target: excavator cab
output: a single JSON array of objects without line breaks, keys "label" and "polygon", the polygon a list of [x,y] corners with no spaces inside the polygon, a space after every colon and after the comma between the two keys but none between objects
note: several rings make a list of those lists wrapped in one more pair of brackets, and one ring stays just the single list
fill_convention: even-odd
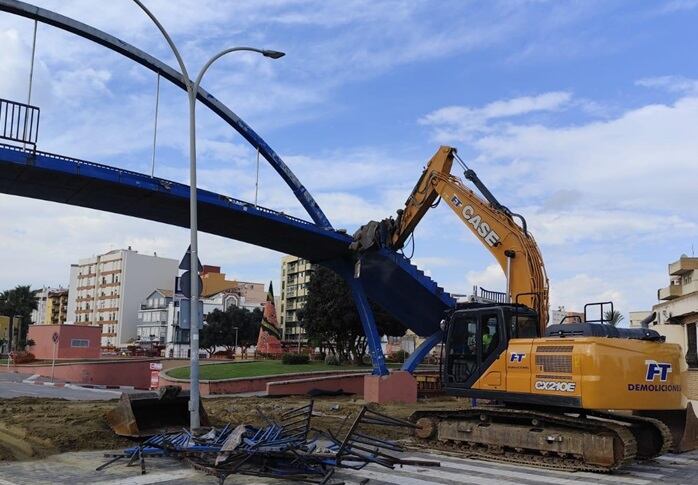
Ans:
[{"label": "excavator cab", "polygon": [[444,348],[444,357],[442,361],[442,381],[446,389],[456,391],[470,388],[499,357],[507,349],[510,338],[539,338],[538,316],[535,311],[522,305],[508,304],[495,304],[467,303],[459,305],[446,321]]}]

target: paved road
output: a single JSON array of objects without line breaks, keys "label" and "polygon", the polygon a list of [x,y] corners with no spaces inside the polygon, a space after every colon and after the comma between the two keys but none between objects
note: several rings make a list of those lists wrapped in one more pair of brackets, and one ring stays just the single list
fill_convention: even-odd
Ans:
[{"label": "paved road", "polygon": [[47,385],[28,384],[21,382],[28,376],[11,373],[0,372],[0,398],[30,397],[59,398],[71,400],[103,400],[116,399],[122,394],[118,391],[103,392],[105,390],[94,390],[79,388],[45,386]]},{"label": "paved road", "polygon": [[[438,484],[519,485],[525,484],[597,485],[649,485],[653,483],[684,485],[696,484],[698,475],[698,452],[676,456],[670,455],[654,461],[632,466],[611,474],[578,473],[550,471],[514,465],[494,463],[422,453],[412,453],[406,455],[415,458],[441,461],[441,467],[435,468],[407,466],[394,470],[373,466],[357,471],[344,471],[335,475],[333,482],[343,481],[348,485],[355,485],[368,478],[368,485],[434,485]],[[147,461],[148,473],[140,476],[138,467],[126,467],[123,463],[115,464],[100,472],[93,470],[105,461],[101,452],[63,453],[40,461],[0,464],[0,485],[32,485],[65,484],[76,485],[99,484],[108,485],[127,484],[136,485],[161,484],[216,484],[217,480],[169,459],[151,459]],[[285,484],[290,482],[254,477],[232,476],[225,481],[229,485]]]}]

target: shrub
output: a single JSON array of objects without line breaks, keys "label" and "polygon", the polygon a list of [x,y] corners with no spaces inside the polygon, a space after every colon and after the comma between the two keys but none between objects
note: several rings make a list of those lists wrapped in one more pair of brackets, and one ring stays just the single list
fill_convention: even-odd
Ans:
[{"label": "shrub", "polygon": [[389,355],[387,359],[390,362],[397,363],[401,363],[405,361],[409,356],[410,354],[406,351],[401,349],[399,350],[394,352]]},{"label": "shrub", "polygon": [[28,363],[32,362],[36,360],[35,355],[30,352],[22,351],[16,352],[13,363],[17,364],[21,364]]},{"label": "shrub", "polygon": [[286,365],[301,365],[309,363],[309,356],[304,354],[294,353],[284,353],[282,356],[282,363]]},{"label": "shrub", "polygon": [[337,366],[341,365],[341,362],[339,358],[336,354],[328,354],[326,358],[325,359],[325,363],[326,365]]}]

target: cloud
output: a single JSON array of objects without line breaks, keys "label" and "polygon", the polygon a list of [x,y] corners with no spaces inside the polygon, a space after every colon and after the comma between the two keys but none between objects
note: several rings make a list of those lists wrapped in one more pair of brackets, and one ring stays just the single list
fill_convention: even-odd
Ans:
[{"label": "cloud", "polygon": [[622,309],[627,312],[628,300],[625,293],[604,279],[583,273],[579,273],[569,278],[564,279],[560,279],[551,283],[550,294],[550,304],[551,308],[555,308],[559,306],[565,306],[568,311],[582,311],[586,303],[608,301],[613,301],[616,309]]},{"label": "cloud", "polygon": [[471,270],[466,273],[466,280],[469,289],[476,286],[492,291],[506,291],[506,279],[501,267],[498,263],[494,263],[481,270]]},{"label": "cloud", "polygon": [[[467,143],[473,151],[473,165],[481,171],[481,177],[506,191],[510,200],[528,205],[533,201],[542,205],[552,190],[572,192],[597,214],[610,211],[629,210],[641,221],[669,213],[683,220],[684,207],[698,203],[698,196],[688,175],[695,172],[698,143],[698,126],[693,121],[698,115],[698,96],[685,95],[668,104],[652,104],[628,110],[611,119],[571,125],[559,124],[551,120],[548,126],[526,118],[506,123],[487,124],[487,129],[476,133],[462,129],[458,121],[427,115],[428,126],[432,128],[432,136],[440,142]],[[659,176],[662,183],[649,184]],[[483,111],[471,107],[470,111]]]},{"label": "cloud", "polygon": [[551,92],[533,96],[527,96],[495,101],[488,104],[481,108],[474,108],[463,106],[451,106],[438,109],[421,118],[419,122],[424,125],[438,127],[434,137],[437,141],[446,141],[456,138],[468,139],[472,136],[492,131],[496,128],[490,124],[491,121],[544,111],[555,111],[563,108],[570,100],[572,96],[570,92]]},{"label": "cloud", "polygon": [[693,95],[698,94],[698,80],[688,78],[681,76],[660,76],[658,77],[644,78],[636,81],[636,85],[649,88],[656,88],[663,89],[670,92]]},{"label": "cloud", "polygon": [[[698,96],[692,79],[667,76],[640,80],[636,85],[667,90],[677,96],[670,102],[635,106],[608,118],[582,121],[576,112],[577,100],[573,95],[559,104],[522,103],[532,110],[502,110],[502,118],[485,116],[492,106],[510,106],[510,98],[480,106],[461,106],[458,111],[435,110],[421,118],[434,140],[466,147],[470,164],[505,205],[526,216],[530,228],[541,248],[551,280],[551,303],[581,310],[585,302],[613,299],[622,311],[648,308],[656,297],[656,289],[665,283],[663,273],[664,266],[698,238],[698,212],[690,209],[698,205],[694,182],[698,174],[698,124]],[[488,280],[488,271],[469,273],[469,281]],[[552,107],[541,120],[535,106]],[[497,266],[486,268],[496,275]],[[532,94],[526,98],[539,99],[541,95]],[[478,114],[477,123],[473,124],[473,113]],[[575,113],[575,123],[567,121]]]}]

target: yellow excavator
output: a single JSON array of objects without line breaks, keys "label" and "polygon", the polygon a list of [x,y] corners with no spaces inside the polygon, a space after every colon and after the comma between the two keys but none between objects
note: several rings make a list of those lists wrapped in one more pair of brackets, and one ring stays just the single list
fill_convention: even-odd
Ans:
[{"label": "yellow excavator", "polygon": [[[647,459],[672,451],[695,450],[698,440],[698,419],[685,395],[687,366],[679,345],[667,343],[655,330],[615,328],[604,319],[605,309],[614,310],[611,301],[585,305],[585,321],[548,323],[548,282],[541,253],[523,218],[500,203],[477,176],[458,156],[455,148],[442,146],[430,161],[397,217],[363,226],[354,236],[353,248],[360,252],[378,245],[401,250],[426,212],[442,199],[497,260],[506,275],[507,289],[496,301],[477,301],[457,304],[441,322],[443,333],[441,368],[442,389],[448,394],[473,398],[473,406],[459,411],[421,410],[414,413],[418,437],[436,446],[459,450],[469,456],[562,469],[597,471],[610,471],[638,459]],[[474,184],[481,195],[466,187],[462,180],[450,174],[454,159],[462,165],[465,178]]]}]

